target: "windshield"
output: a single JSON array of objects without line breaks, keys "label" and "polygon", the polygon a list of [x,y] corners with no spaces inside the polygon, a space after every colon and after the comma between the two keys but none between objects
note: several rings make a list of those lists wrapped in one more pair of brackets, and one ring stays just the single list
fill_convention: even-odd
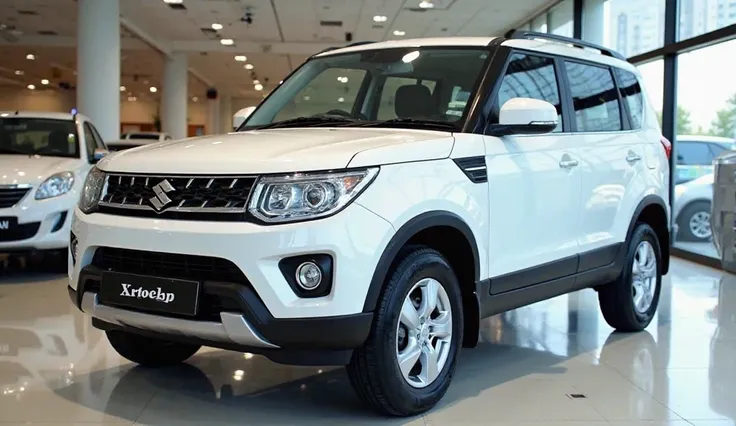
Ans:
[{"label": "windshield", "polygon": [[17,117],[0,118],[0,154],[35,155],[79,158],[79,149],[76,128],[74,121],[70,120],[48,119]]},{"label": "windshield", "polygon": [[297,126],[325,125],[358,126],[369,124],[380,127],[384,125],[413,126],[424,124],[459,130],[464,123],[476,87],[485,69],[489,51],[479,48],[441,48],[422,47],[365,51],[310,59],[272,93],[245,122],[238,130],[245,130],[273,126],[284,126],[292,122]]},{"label": "windshield", "polygon": [[136,133],[135,133],[132,133],[128,134],[127,139],[142,140],[158,140],[160,135],[156,134]]}]

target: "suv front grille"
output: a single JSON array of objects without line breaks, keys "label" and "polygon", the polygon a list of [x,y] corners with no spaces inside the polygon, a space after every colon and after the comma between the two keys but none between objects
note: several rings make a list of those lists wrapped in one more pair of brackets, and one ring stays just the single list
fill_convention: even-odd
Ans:
[{"label": "suv front grille", "polygon": [[250,194],[257,178],[251,176],[239,177],[168,176],[155,176],[111,174],[106,177],[105,187],[99,204],[101,212],[119,215],[169,218],[176,219],[236,220],[244,218]]},{"label": "suv front grille", "polygon": [[9,186],[0,186],[0,208],[7,208],[12,207],[18,203],[31,189],[28,187],[19,187],[15,185]]},{"label": "suv front grille", "polygon": [[213,281],[248,284],[247,279],[241,270],[233,263],[225,259],[211,257],[144,251],[106,247],[101,247],[96,250],[92,264],[97,267],[102,269],[116,272],[167,278],[200,281]]}]

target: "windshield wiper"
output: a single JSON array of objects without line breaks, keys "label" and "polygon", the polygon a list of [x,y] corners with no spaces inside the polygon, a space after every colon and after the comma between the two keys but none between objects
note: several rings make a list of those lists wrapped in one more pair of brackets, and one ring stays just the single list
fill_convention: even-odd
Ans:
[{"label": "windshield wiper", "polygon": [[255,129],[267,129],[292,127],[324,125],[345,124],[351,124],[359,121],[358,119],[347,117],[328,115],[316,115],[312,116],[297,117],[253,128]]},{"label": "windshield wiper", "polygon": [[387,120],[370,122],[360,125],[363,127],[400,127],[405,126],[429,128],[440,128],[452,131],[458,131],[460,130],[458,126],[452,123],[442,121],[425,119],[405,118],[396,118]]}]

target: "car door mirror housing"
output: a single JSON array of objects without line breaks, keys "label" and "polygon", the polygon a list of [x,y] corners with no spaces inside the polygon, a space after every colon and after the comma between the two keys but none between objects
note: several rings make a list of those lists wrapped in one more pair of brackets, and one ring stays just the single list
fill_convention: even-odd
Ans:
[{"label": "car door mirror housing", "polygon": [[512,98],[503,104],[500,110],[498,123],[490,125],[487,133],[494,136],[502,136],[518,134],[543,134],[552,132],[557,126],[558,122],[558,114],[556,108],[550,103],[542,100],[529,98]]},{"label": "car door mirror housing", "polygon": [[251,106],[242,109],[236,112],[233,117],[233,129],[237,130],[242,124],[252,113],[256,108],[255,106]]},{"label": "car door mirror housing", "polygon": [[93,162],[95,162],[95,163],[99,161],[107,155],[109,154],[109,151],[105,149],[99,148],[98,148],[94,150],[93,157]]}]

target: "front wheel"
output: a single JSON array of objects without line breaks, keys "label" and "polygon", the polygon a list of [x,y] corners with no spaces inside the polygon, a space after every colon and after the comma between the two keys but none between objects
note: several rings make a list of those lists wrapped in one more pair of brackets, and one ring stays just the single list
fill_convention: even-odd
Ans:
[{"label": "front wheel", "polygon": [[661,248],[656,233],[648,224],[638,223],[635,228],[631,238],[626,244],[627,249],[623,271],[617,280],[600,288],[598,295],[602,314],[609,325],[619,331],[629,332],[642,330],[647,327],[652,320],[658,306],[662,280],[661,269]]},{"label": "front wheel", "polygon": [[689,204],[683,209],[678,218],[678,240],[682,241],[697,242],[709,242],[712,236],[711,221],[711,203],[706,201],[697,201]]},{"label": "front wheel", "polygon": [[463,331],[463,317],[461,295],[458,281],[451,267],[439,252],[426,248],[417,248],[403,253],[398,265],[392,272],[384,288],[376,310],[372,330],[364,346],[356,350],[347,369],[351,382],[361,399],[382,413],[397,416],[408,416],[425,412],[434,406],[445,394],[453,377]]}]

